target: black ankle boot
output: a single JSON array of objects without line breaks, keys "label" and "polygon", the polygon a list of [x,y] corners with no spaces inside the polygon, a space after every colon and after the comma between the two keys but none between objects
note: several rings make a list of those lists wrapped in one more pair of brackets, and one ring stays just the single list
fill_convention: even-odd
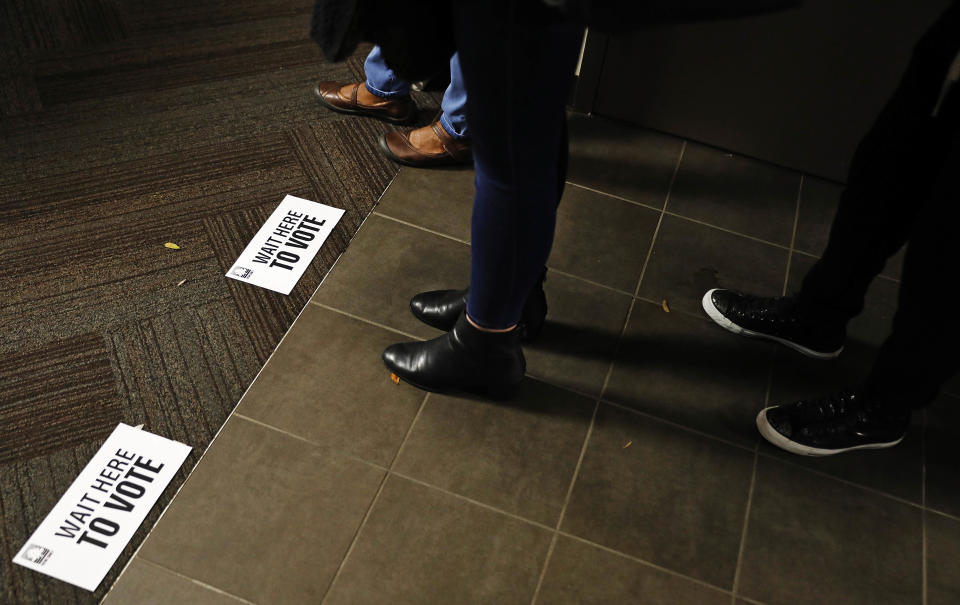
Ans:
[{"label": "black ankle boot", "polygon": [[445,392],[453,390],[467,391],[499,399],[509,398],[515,393],[525,375],[525,360],[521,349],[517,330],[506,332],[484,332],[471,325],[462,313],[449,332],[437,338],[424,342],[410,342],[394,344],[385,350],[382,357],[387,368],[396,376],[414,386],[431,392]]},{"label": "black ankle boot", "polygon": [[[410,308],[415,317],[426,324],[444,331],[450,330],[465,310],[468,296],[468,289],[461,290],[442,290],[425,292],[415,295],[410,302]],[[543,284],[546,274],[546,269],[543,274],[528,296],[522,311],[522,315],[517,327],[521,342],[531,342],[539,336],[547,313],[547,305]]]}]

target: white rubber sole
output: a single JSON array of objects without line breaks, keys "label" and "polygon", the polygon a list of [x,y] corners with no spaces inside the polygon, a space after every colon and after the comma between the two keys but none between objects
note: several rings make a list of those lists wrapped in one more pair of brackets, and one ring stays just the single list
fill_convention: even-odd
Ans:
[{"label": "white rubber sole", "polygon": [[738,335],[769,340],[779,343],[812,358],[821,359],[833,359],[839,356],[843,349],[842,345],[838,350],[831,352],[822,352],[816,351],[786,339],[767,334],[746,329],[730,320],[717,309],[712,300],[712,294],[719,289],[708,290],[702,299],[702,306],[707,315],[717,324],[725,329]]},{"label": "white rubber sole", "polygon": [[877,449],[882,449],[895,446],[902,441],[903,437],[891,442],[885,442],[861,445],[847,448],[829,449],[818,448],[802,445],[789,439],[774,429],[766,419],[766,412],[776,406],[772,406],[764,409],[759,413],[756,419],[757,428],[764,438],[773,445],[791,453],[805,456],[820,457],[834,455],[856,450]]}]

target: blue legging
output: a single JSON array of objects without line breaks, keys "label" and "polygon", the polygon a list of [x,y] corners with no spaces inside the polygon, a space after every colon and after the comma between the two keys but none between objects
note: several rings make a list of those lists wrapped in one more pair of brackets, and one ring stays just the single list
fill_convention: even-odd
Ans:
[{"label": "blue legging", "polygon": [[467,117],[472,132],[476,191],[473,211],[470,288],[466,314],[483,328],[506,328],[518,323],[526,297],[541,275],[552,245],[557,207],[561,195],[567,156],[565,106],[582,37],[582,28],[551,19],[547,10],[534,8],[537,3],[514,0],[483,1],[462,0],[453,4],[456,40],[468,98]]}]

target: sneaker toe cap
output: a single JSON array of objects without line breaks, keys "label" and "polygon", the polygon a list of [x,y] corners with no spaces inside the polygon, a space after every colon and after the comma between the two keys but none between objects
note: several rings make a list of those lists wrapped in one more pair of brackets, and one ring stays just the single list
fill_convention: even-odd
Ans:
[{"label": "sneaker toe cap", "polygon": [[729,290],[717,289],[710,294],[710,299],[716,309],[723,315],[728,315],[730,312],[734,303],[737,293]]},{"label": "sneaker toe cap", "polygon": [[793,437],[794,427],[789,417],[780,407],[777,407],[766,410],[766,419],[768,424],[775,430],[782,435],[788,438]]}]

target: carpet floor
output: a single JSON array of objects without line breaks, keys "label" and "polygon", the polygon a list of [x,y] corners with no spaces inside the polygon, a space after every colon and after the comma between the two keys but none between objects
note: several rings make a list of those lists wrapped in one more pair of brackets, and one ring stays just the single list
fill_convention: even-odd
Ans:
[{"label": "carpet floor", "polygon": [[[312,86],[319,79],[354,81],[363,75],[364,48],[343,64],[327,64],[307,36],[311,0],[160,0],[8,0],[0,5],[0,282],[5,293],[0,310],[0,603],[97,603],[204,451],[226,417],[396,173],[396,167],[378,153],[375,137],[391,128],[379,122],[327,112],[313,99]],[[96,593],[90,593],[14,565],[11,559],[119,421],[192,445],[192,454]],[[345,216],[289,297],[222,277],[248,241],[286,193],[345,209]],[[439,95],[415,93],[423,124],[437,112]]]}]

